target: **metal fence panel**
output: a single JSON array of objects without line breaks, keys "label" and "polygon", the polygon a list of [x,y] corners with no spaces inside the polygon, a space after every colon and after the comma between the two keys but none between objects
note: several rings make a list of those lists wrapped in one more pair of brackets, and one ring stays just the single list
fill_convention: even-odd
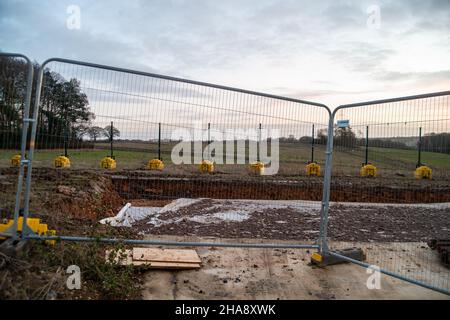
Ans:
[{"label": "metal fence panel", "polygon": [[[325,167],[326,153],[326,134],[330,113],[329,109],[322,104],[194,81],[100,65],[61,59],[49,59],[41,68],[38,78],[35,111],[36,119],[31,145],[36,147],[33,160],[35,189],[43,182],[53,181],[54,193],[66,195],[64,199],[40,194],[32,211],[39,212],[46,210],[53,213],[52,225],[67,235],[86,240],[77,233],[67,228],[70,213],[78,219],[98,219],[108,213],[117,213],[121,200],[116,197],[107,201],[113,205],[100,208],[79,205],[91,200],[97,189],[107,185],[107,189],[138,208],[143,208],[140,215],[148,214],[148,207],[164,205],[181,198],[165,211],[146,219],[145,223],[137,224],[140,232],[148,236],[164,234],[175,235],[192,235],[216,238],[294,240],[315,248],[319,233],[320,215],[327,207],[327,202],[322,202],[323,174],[315,175],[316,166]],[[86,185],[92,192],[80,192],[76,185]],[[158,167],[161,162],[149,160],[162,160],[165,169]],[[274,203],[263,200],[281,200]],[[258,163],[265,163],[264,169]]]},{"label": "metal fence panel", "polygon": [[[333,114],[322,104],[155,74],[56,58],[47,60],[39,70],[34,111],[29,113],[34,66],[22,55],[0,54],[11,59],[24,58],[28,69],[22,103],[3,103],[2,112],[5,116],[7,107],[24,111],[13,126],[21,133],[21,153],[14,216],[14,226],[10,235],[16,238],[23,180],[26,173],[22,237],[29,239],[60,239],[71,241],[123,242],[129,244],[263,248],[313,248],[365,267],[380,268],[381,272],[437,291],[449,294],[448,243],[444,242],[438,255],[435,240],[449,239],[450,171],[449,92],[360,103],[338,107]],[[129,200],[136,215],[122,220],[141,232],[125,235],[103,230],[100,240],[94,230],[73,227],[81,220],[90,221],[96,227],[100,218],[113,215]],[[58,230],[58,236],[37,235],[25,225],[29,214],[45,218],[48,225]],[[356,245],[364,249],[368,260],[361,262],[340,255],[336,250]],[[2,132],[2,150],[18,139],[11,128]],[[1,167],[9,167],[9,152],[3,152]],[[171,240],[170,236],[187,236],[185,241]],[[28,154],[26,137],[32,122]],[[7,117],[2,115],[2,127],[7,128]],[[32,166],[35,167],[32,187]],[[258,241],[270,238],[270,243]]]},{"label": "metal fence panel", "polygon": [[[30,119],[30,104],[32,91],[33,73],[33,66],[30,60],[24,55],[15,53],[0,53],[0,149],[2,149],[0,160],[3,168],[13,166],[18,168],[17,172],[18,176],[14,201],[13,220],[13,224],[5,230],[0,230],[3,235],[12,236],[14,239],[17,235],[18,220],[22,194],[23,180],[27,164],[26,154],[27,136]],[[2,185],[2,193],[6,198],[1,200],[2,206],[1,211],[5,210],[5,217],[10,217],[10,213],[13,199],[12,194],[13,189],[8,188],[8,184]],[[8,175],[12,174],[16,174],[16,168],[11,169],[2,169],[2,174]]]},{"label": "metal fence panel", "polygon": [[[334,142],[330,210],[327,235],[330,242],[330,251],[351,246],[362,247],[367,257],[366,264],[378,266],[385,272],[445,293],[450,293],[450,273],[448,267],[448,243],[450,232],[450,142],[450,91],[431,94],[370,102],[341,106],[334,111],[333,138]],[[444,239],[448,241],[438,251],[430,241]]]}]

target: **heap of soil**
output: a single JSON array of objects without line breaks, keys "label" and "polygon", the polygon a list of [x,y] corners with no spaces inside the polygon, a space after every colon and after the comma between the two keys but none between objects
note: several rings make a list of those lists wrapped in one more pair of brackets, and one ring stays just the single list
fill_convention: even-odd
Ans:
[{"label": "heap of soil", "polygon": [[[127,198],[167,199],[184,198],[248,199],[287,200],[303,200],[318,201],[322,200],[323,182],[323,177],[307,177],[303,176],[286,178],[281,178],[274,176],[258,176],[239,178],[220,175],[184,176],[163,176],[129,171],[111,175],[115,188],[122,197]],[[450,202],[450,180],[418,180],[402,177],[393,179],[381,178],[367,178],[348,176],[342,176],[332,178],[330,200],[338,202],[402,203],[423,203]]]},{"label": "heap of soil", "polygon": [[[60,169],[40,168],[33,170],[30,204],[30,216],[41,218],[42,222],[47,223],[51,229],[56,229],[58,234],[66,234],[86,235],[90,229],[99,228],[98,221],[103,218],[116,215],[125,202],[115,190],[110,178],[101,174],[90,171],[76,171]],[[0,213],[5,218],[11,218],[14,207],[17,179],[17,168],[0,169],[0,190],[5,199],[0,205]]]}]

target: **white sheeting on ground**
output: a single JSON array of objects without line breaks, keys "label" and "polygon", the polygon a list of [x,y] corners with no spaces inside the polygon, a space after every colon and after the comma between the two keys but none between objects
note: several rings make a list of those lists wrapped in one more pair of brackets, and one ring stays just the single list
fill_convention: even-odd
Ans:
[{"label": "white sheeting on ground", "polygon": [[185,221],[192,221],[205,224],[209,224],[218,223],[226,221],[231,222],[241,222],[250,218],[253,214],[265,209],[271,209],[294,208],[298,211],[306,214],[320,210],[320,202],[273,201],[255,201],[243,200],[213,199],[211,206],[204,208],[195,208],[197,215],[191,216],[181,215],[173,218],[165,219],[161,219],[164,215],[172,212],[176,212],[185,207],[189,207],[204,199],[202,198],[196,199],[180,198],[175,200],[163,207],[134,207],[127,203],[119,212],[116,216],[103,219],[99,223],[117,226],[131,227],[136,222],[143,219],[148,218],[147,223],[158,227],[162,225],[173,223],[179,223]]},{"label": "white sheeting on ground", "polygon": [[158,207],[132,207],[130,203],[127,203],[119,212],[115,217],[110,217],[100,220],[100,224],[108,224],[112,226],[120,226],[131,227],[134,223],[147,217],[158,212],[162,208]]},{"label": "white sheeting on ground", "polygon": [[[173,218],[165,219],[160,219],[164,214],[177,211],[182,208],[191,206],[204,199],[196,199],[180,198],[175,200],[163,207],[133,207],[129,202],[124,206],[115,217],[111,217],[100,220],[101,224],[108,224],[112,226],[121,226],[130,227],[136,222],[146,218],[150,218],[147,223],[159,226],[170,223],[178,223],[187,220],[205,224],[214,223],[219,223],[224,221],[235,222],[241,222],[249,219],[251,215],[265,209],[276,209],[291,208],[304,215],[317,214],[320,210],[320,201],[291,201],[283,200],[279,201],[267,200],[244,200],[214,199],[211,206],[204,208],[195,208],[197,215],[191,216],[187,216],[181,215]],[[343,203],[331,202],[330,205],[353,206],[361,206],[366,208],[377,207],[395,206],[410,207],[433,207],[439,209],[446,208],[450,208],[450,203],[428,204],[402,204],[356,203]],[[285,221],[277,221],[277,223],[285,223]]]}]

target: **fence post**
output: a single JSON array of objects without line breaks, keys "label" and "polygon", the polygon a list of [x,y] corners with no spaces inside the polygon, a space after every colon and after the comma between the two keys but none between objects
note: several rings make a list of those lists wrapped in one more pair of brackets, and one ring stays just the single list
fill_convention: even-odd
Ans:
[{"label": "fence post", "polygon": [[27,134],[28,134],[29,123],[33,121],[30,118],[30,107],[32,90],[33,76],[34,69],[32,64],[28,57],[21,54],[11,53],[0,53],[0,57],[22,58],[26,61],[27,65],[27,79],[25,100],[24,109],[24,113],[22,121],[21,153],[21,157],[18,180],[15,202],[14,212],[13,219],[13,223],[11,231],[12,233],[11,235],[14,240],[18,239],[18,222],[21,200],[22,191],[23,187],[24,170],[25,166],[29,164],[29,160],[26,159]]},{"label": "fence post", "polygon": [[312,136],[311,147],[311,163],[314,163],[314,141],[315,131],[315,127],[313,123],[312,128],[312,134],[311,138]]},{"label": "fence post", "polygon": [[211,141],[210,130],[211,126],[209,122],[208,125],[207,129],[208,133],[207,148],[208,156],[208,160],[211,160],[210,153],[210,147]]},{"label": "fence post", "polygon": [[368,157],[369,141],[369,126],[366,126],[366,131],[365,148],[365,165],[368,165]]},{"label": "fence post", "polygon": [[114,135],[113,126],[113,121],[111,121],[110,136],[110,158],[113,159],[114,159],[113,148],[113,133]]},{"label": "fence post", "polygon": [[320,253],[324,253],[328,252],[327,229],[328,219],[329,205],[331,182],[332,163],[334,126],[334,121],[335,111],[330,116],[328,127],[326,154],[325,170],[323,186],[323,194],[321,206],[321,213],[320,228],[319,239],[318,244]]},{"label": "fence post", "polygon": [[22,226],[22,239],[26,239],[31,230],[29,230],[27,223],[29,212],[30,197],[31,187],[32,167],[32,163],[34,155],[35,143],[38,118],[40,101],[42,86],[44,69],[46,65],[45,61],[40,67],[38,73],[37,78],[35,98],[34,105],[31,122],[32,122],[27,163],[28,163],[26,179],[26,183],[24,199],[23,223]]},{"label": "fence post", "polygon": [[257,144],[257,162],[260,162],[260,146],[262,137],[261,136],[262,125],[263,124],[259,123],[258,131]]},{"label": "fence post", "polygon": [[67,123],[67,119],[65,124],[64,131],[64,156],[67,157],[68,157],[68,136]]},{"label": "fence post", "polygon": [[161,157],[161,123],[159,123],[158,128],[158,160],[162,160]]},{"label": "fence post", "polygon": [[417,167],[423,166],[422,165],[421,158],[422,142],[422,127],[419,128],[419,133],[418,150],[418,158]]}]

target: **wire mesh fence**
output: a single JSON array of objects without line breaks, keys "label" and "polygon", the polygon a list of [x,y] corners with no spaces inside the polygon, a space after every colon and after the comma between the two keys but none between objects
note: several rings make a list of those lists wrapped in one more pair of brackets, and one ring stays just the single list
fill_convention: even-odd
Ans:
[{"label": "wire mesh fence", "polygon": [[[22,122],[25,100],[25,94],[27,70],[26,62],[20,58],[0,56],[0,143],[2,167],[7,168],[11,171],[11,174],[17,175],[19,164],[20,166],[20,149],[22,129]],[[1,193],[5,195],[2,202],[1,215],[2,218],[12,218],[12,214],[14,206],[17,179],[14,178],[13,184],[7,186],[1,183]],[[15,165],[16,169],[9,169],[12,166],[11,161],[16,161],[13,165]]]},{"label": "wire mesh fence", "polygon": [[[24,117],[27,85],[28,69],[28,65],[27,61],[20,57],[12,56],[6,56],[0,55],[0,144],[0,150],[9,150],[15,154],[20,154],[22,131],[23,125],[22,121]],[[3,168],[9,166],[10,159],[4,155],[1,159]]]},{"label": "wire mesh fence", "polygon": [[[164,76],[58,59],[54,59],[45,64],[37,121],[37,131],[33,165],[35,199],[32,211],[70,212],[77,218],[99,219],[118,213],[123,204],[129,202],[131,206],[120,222],[110,219],[106,223],[132,225],[142,235],[148,236],[161,234],[211,236],[218,238],[256,238],[300,240],[313,243],[318,239],[323,182],[320,169],[324,167],[326,135],[329,113],[325,106],[315,103]],[[66,217],[52,216],[52,222],[56,227],[68,231],[67,235],[80,235],[67,227]],[[39,187],[52,180],[53,190],[48,194]],[[94,194],[104,198],[102,207],[91,198]],[[258,200],[281,200],[277,204]]]},{"label": "wire mesh fence", "polygon": [[0,226],[0,234],[16,237],[17,233],[19,212],[22,204],[22,200],[21,196],[25,173],[27,135],[30,117],[29,116],[33,76],[33,66],[28,58],[24,55],[11,53],[0,53],[0,169],[0,177],[5,178],[0,181],[0,192],[2,195],[2,199],[0,207],[0,218],[8,222]]},{"label": "wire mesh fence", "polygon": [[[450,196],[449,92],[342,106],[335,111],[336,125],[329,131],[330,112],[326,106],[316,103],[148,73],[61,59],[52,59],[45,62],[38,77],[33,127],[31,131],[28,174],[33,163],[33,183],[27,178],[24,206],[24,213],[43,220],[68,241],[98,241],[97,229],[100,221],[106,225],[130,227],[130,233],[117,233],[111,228],[101,229],[102,242],[124,241],[129,244],[143,244],[217,246],[316,248],[327,251],[327,237],[318,238],[328,230],[331,251],[355,245],[363,248],[369,264],[376,265],[400,278],[418,282],[445,292],[449,291],[449,280],[447,246],[438,245],[431,240],[448,239],[450,227],[448,220]],[[2,74],[2,127],[0,164],[2,172],[25,173],[24,166],[14,172],[10,160],[22,145],[22,162],[28,143],[17,144],[18,130],[27,136],[28,131],[22,91],[15,89],[24,78],[23,72],[11,82],[8,72]],[[333,163],[326,148],[332,148],[330,131],[334,142]],[[52,239],[34,234],[24,233],[29,239]],[[17,60],[10,57],[2,66],[5,70]],[[16,218],[22,201],[15,201],[14,211]],[[169,240],[181,236],[187,237],[185,242]],[[12,212],[12,196],[5,208]],[[333,165],[331,185],[327,172]],[[6,98],[12,83],[13,98]],[[328,195],[332,203],[328,219]]]},{"label": "wire mesh fence", "polygon": [[328,235],[334,242],[331,246],[332,250],[351,245],[362,247],[366,254],[366,263],[378,266],[383,269],[446,291],[450,291],[450,277],[448,255],[435,248],[429,246],[430,241],[449,239],[450,229],[449,213],[450,187],[450,92],[445,92],[423,96],[357,104],[338,108],[335,112],[333,172],[331,187],[331,199],[328,229]]}]

